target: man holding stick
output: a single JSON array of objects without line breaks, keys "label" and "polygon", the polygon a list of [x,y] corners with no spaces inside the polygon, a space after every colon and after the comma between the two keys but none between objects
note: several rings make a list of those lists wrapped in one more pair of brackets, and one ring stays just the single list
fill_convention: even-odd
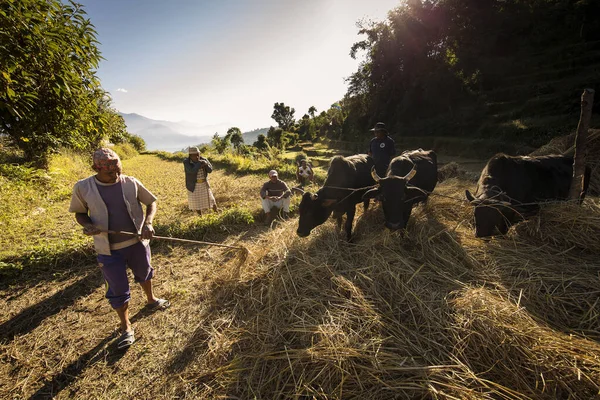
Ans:
[{"label": "man holding stick", "polygon": [[[106,297],[119,316],[121,333],[116,346],[120,349],[128,347],[135,342],[134,330],[129,319],[128,305],[130,298],[130,290],[126,268],[131,268],[136,281],[140,284],[147,298],[147,307],[151,309],[166,309],[170,304],[168,300],[158,298],[153,294],[152,281],[155,272],[150,263],[151,255],[148,240],[154,236],[153,219],[157,209],[155,196],[142,185],[136,178],[123,175],[121,162],[118,155],[112,149],[102,148],[94,151],[92,167],[97,174],[79,181],[74,186],[69,211],[75,213],[76,221],[83,226],[83,233],[93,236],[99,266],[106,282]],[[138,235],[128,235],[116,233],[121,232],[137,232]],[[143,214],[142,204],[146,205],[146,215]]]}]

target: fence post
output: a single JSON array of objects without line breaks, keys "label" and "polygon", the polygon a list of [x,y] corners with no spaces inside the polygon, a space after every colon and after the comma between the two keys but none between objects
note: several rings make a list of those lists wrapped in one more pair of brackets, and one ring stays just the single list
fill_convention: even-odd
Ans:
[{"label": "fence post", "polygon": [[569,200],[573,200],[580,199],[583,191],[583,181],[586,167],[585,162],[587,147],[587,137],[590,123],[595,91],[592,89],[586,88],[581,97],[581,113],[575,140],[575,149],[573,165],[573,177],[570,188],[569,195]]}]

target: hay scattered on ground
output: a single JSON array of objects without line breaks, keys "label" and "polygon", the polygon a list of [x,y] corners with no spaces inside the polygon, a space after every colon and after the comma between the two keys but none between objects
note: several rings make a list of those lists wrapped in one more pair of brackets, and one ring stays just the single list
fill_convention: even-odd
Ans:
[{"label": "hay scattered on ground", "polygon": [[449,162],[438,169],[438,181],[440,183],[452,178],[458,178],[464,180],[470,180],[475,182],[479,179],[479,175],[468,171],[460,166],[457,162]]},{"label": "hay scattered on ground", "polygon": [[465,188],[472,189],[472,182],[451,177],[440,184],[427,204],[416,207],[406,233],[385,231],[380,207],[373,207],[364,214],[359,206],[353,243],[347,243],[332,221],[314,230],[309,238],[296,237],[297,219],[273,224],[273,229],[257,225],[227,237],[225,244],[242,245],[250,250],[242,266],[227,248],[161,245],[154,250],[157,292],[173,300],[169,311],[149,314],[143,310],[142,293],[135,287],[131,308],[139,341],[127,352],[118,352],[114,345],[116,319],[104,300],[94,265],[82,265],[80,275],[50,287],[42,281],[14,293],[7,289],[0,293],[0,304],[6,311],[0,323],[11,332],[0,340],[0,397],[115,398],[212,398],[385,399],[394,398],[521,399],[592,398],[600,392],[600,326],[598,238],[600,215],[596,198],[582,207],[545,207],[540,217],[515,226],[506,237],[483,240],[473,237],[472,208],[463,200]]},{"label": "hay scattered on ground", "polygon": [[[600,195],[600,129],[590,129],[588,132],[587,144],[586,163],[591,169],[591,174],[590,185],[588,191],[589,194],[596,196]],[[575,150],[574,146],[576,136],[575,132],[571,134],[553,139],[547,144],[546,144],[530,154],[533,155],[566,154],[573,155]]]}]

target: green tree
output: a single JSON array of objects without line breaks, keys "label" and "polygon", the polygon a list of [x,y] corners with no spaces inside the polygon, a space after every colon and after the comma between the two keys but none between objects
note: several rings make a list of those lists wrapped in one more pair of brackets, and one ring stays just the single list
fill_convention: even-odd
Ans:
[{"label": "green tree", "polygon": [[99,143],[103,135],[98,124],[107,115],[102,115],[104,93],[95,74],[101,57],[98,49],[94,28],[85,15],[81,5],[72,2],[65,4],[59,0],[20,0],[16,1],[1,1],[0,6],[0,132],[6,134],[14,144],[23,150],[26,158],[42,164],[46,161],[48,154],[62,146],[78,149],[87,149]]},{"label": "green tree", "polygon": [[268,146],[268,142],[267,144],[266,138],[264,134],[260,134],[257,136],[257,140],[253,143],[253,146],[259,150],[263,150],[267,148]]},{"label": "green tree", "polygon": [[294,119],[295,109],[287,106],[283,103],[274,103],[274,110],[271,116],[278,124],[279,128],[285,131],[290,131],[293,126],[295,121]]},{"label": "green tree", "polygon": [[239,154],[240,151],[240,146],[243,145],[244,141],[242,133],[240,129],[236,127],[231,127],[233,128],[228,129],[226,136],[229,140],[235,149]]},{"label": "green tree", "polygon": [[211,143],[214,148],[219,154],[223,154],[229,148],[231,144],[228,136],[226,136],[222,138],[221,139],[217,132],[213,136]]},{"label": "green tree", "polygon": [[99,135],[107,139],[112,143],[116,144],[121,143],[128,142],[130,137],[123,117],[115,109],[111,107],[111,100],[108,95],[104,95],[103,98],[98,101],[98,113],[93,117],[92,122],[98,129]]},{"label": "green tree", "polygon": [[317,110],[315,106],[311,106],[308,110],[308,114],[310,114],[310,116],[314,119],[315,117],[315,113],[316,115]]},{"label": "green tree", "polygon": [[311,136],[311,127],[313,126],[313,122],[308,114],[305,114],[298,122],[299,125],[298,130],[299,137],[304,140],[308,140],[312,139]]},{"label": "green tree", "polygon": [[146,150],[146,144],[144,140],[141,136],[133,134],[128,134],[127,142],[131,144],[138,152],[141,152]]},{"label": "green tree", "polygon": [[268,144],[273,147],[283,148],[285,145],[285,139],[284,130],[280,128],[270,127],[269,131],[267,133],[267,137],[266,139]]}]

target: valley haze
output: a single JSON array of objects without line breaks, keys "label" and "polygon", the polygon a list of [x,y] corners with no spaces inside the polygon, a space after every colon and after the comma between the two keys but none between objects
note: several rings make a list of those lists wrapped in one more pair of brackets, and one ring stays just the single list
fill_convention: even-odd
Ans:
[{"label": "valley haze", "polygon": [[[146,144],[146,148],[151,151],[158,150],[173,152],[183,150],[190,146],[195,145],[210,143],[214,134],[218,133],[219,136],[223,137],[228,129],[234,125],[222,124],[203,126],[190,122],[185,121],[175,122],[163,120],[154,120],[135,113],[118,113],[123,117],[129,133],[137,135],[143,138]],[[243,133],[244,143],[251,145],[260,133],[266,134],[268,127]]]}]

